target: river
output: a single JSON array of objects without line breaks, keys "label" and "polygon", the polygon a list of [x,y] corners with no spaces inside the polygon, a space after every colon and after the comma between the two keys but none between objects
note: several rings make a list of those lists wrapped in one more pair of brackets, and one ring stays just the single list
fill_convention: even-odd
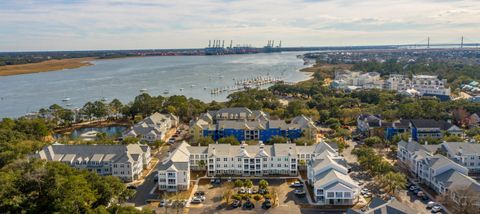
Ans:
[{"label": "river", "polygon": [[[89,101],[99,100],[104,96],[109,103],[113,98],[117,98],[124,103],[131,101],[139,94],[141,89],[147,89],[149,94],[157,96],[182,95],[199,99],[206,102],[214,100],[219,101],[225,101],[229,93],[224,93],[217,95],[211,95],[210,88],[221,88],[234,86],[234,80],[270,75],[288,82],[296,82],[305,80],[309,78],[309,74],[298,71],[304,67],[303,60],[296,58],[302,52],[284,52],[282,53],[267,53],[244,55],[205,56],[169,56],[125,58],[93,61],[94,65],[75,69],[11,76],[0,76],[0,117],[17,117],[42,108],[46,108],[55,103],[71,108],[79,108]],[[71,99],[67,102],[61,101],[66,97]],[[169,93],[165,94],[166,89]]]}]

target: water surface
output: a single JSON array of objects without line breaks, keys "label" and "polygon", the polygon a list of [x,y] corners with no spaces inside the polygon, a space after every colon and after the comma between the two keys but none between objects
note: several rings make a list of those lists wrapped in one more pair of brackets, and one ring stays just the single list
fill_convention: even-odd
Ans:
[{"label": "water surface", "polygon": [[[17,117],[42,108],[46,108],[55,103],[67,106],[62,100],[65,97],[70,97],[69,108],[76,108],[81,107],[88,101],[95,101],[105,97],[110,101],[115,97],[125,103],[131,101],[139,94],[141,89],[147,89],[151,95],[161,95],[166,96],[176,94],[199,99],[203,101],[225,101],[228,93],[217,95],[210,95],[210,89],[234,86],[234,79],[243,79],[266,75],[277,77],[289,82],[296,82],[308,79],[308,74],[297,71],[304,66],[302,60],[296,57],[301,52],[285,52],[283,53],[269,53],[245,55],[211,56],[172,56],[128,58],[93,61],[94,65],[75,69],[13,76],[0,76],[0,117]],[[167,89],[170,94],[163,94]]]}]

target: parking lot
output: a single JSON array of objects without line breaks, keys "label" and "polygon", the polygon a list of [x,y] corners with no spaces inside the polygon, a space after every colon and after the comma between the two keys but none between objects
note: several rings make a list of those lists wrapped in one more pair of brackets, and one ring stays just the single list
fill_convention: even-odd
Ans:
[{"label": "parking lot", "polygon": [[[267,179],[270,188],[274,188],[277,193],[278,198],[277,203],[278,205],[269,209],[263,209],[262,204],[264,200],[257,201],[253,199],[250,200],[255,205],[254,209],[249,210],[242,207],[234,208],[230,207],[233,200],[230,200],[230,204],[226,205],[223,199],[223,195],[226,190],[224,184],[229,181],[222,179],[220,184],[212,184],[207,180],[202,180],[199,185],[197,191],[201,191],[205,192],[205,202],[198,204],[190,204],[189,213],[266,213],[300,213],[300,208],[299,204],[307,204],[307,200],[305,196],[299,197],[293,193],[294,189],[288,185],[292,181],[284,179]],[[262,179],[252,179],[254,187],[258,189],[258,182]],[[244,199],[241,203],[245,203]],[[235,182],[233,180],[229,182]],[[234,191],[236,194],[236,189]]]}]

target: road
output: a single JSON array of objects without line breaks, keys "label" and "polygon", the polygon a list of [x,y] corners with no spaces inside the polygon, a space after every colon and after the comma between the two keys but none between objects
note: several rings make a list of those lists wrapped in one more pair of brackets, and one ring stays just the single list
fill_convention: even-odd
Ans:
[{"label": "road", "polygon": [[164,159],[168,156],[168,151],[172,151],[175,150],[180,143],[178,142],[173,145],[169,146],[167,145],[163,147],[162,147],[161,151],[156,154],[155,157],[159,160],[160,160],[154,167],[154,168],[151,172],[145,179],[143,183],[137,187],[135,197],[128,201],[128,203],[133,203],[137,207],[142,206],[147,204],[146,200],[151,199],[156,199],[158,198],[158,194],[154,193],[154,189],[155,189],[157,184],[158,183],[154,182],[154,177]]}]

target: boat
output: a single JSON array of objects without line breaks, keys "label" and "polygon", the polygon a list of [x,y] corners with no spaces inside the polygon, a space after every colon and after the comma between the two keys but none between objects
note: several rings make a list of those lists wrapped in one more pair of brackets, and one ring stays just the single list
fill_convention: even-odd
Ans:
[{"label": "boat", "polygon": [[185,89],[183,88],[178,89],[181,91],[182,91]]},{"label": "boat", "polygon": [[105,97],[102,97],[101,100],[103,102],[105,102],[109,100]]},{"label": "boat", "polygon": [[195,85],[193,84],[189,87],[195,87]]},{"label": "boat", "polygon": [[66,98],[62,99],[63,102],[67,102],[71,100],[72,99],[68,97],[64,97]]},{"label": "boat", "polygon": [[206,88],[208,87],[204,87],[204,90],[208,89]]},{"label": "boat", "polygon": [[139,90],[141,91],[139,92],[142,92],[143,93],[148,91],[148,89],[144,88]]},{"label": "boat", "polygon": [[169,90],[167,89],[162,93],[165,94],[169,94]]}]

